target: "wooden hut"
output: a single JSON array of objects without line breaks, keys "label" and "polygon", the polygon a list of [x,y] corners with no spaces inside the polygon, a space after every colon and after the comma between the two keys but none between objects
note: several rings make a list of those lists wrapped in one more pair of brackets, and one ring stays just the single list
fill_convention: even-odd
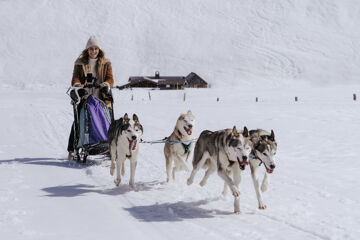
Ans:
[{"label": "wooden hut", "polygon": [[160,76],[160,73],[157,71],[154,76],[131,76],[129,79],[127,84],[116,87],[120,89],[131,88],[151,88],[155,89],[156,88],[164,90],[177,89],[183,89],[187,87],[198,88],[204,88],[208,87],[208,83],[196,74],[197,73],[192,72],[188,75],[186,77],[182,76]]},{"label": "wooden hut", "polygon": [[185,77],[186,85],[186,87],[193,88],[206,88],[208,87],[208,83],[195,73],[193,72],[192,72]]}]

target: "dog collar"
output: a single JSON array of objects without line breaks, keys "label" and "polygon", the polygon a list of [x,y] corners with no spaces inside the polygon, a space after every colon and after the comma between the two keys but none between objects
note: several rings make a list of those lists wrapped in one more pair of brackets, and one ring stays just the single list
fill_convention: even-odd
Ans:
[{"label": "dog collar", "polygon": [[131,158],[132,155],[128,155],[126,154],[127,159],[128,158]]},{"label": "dog collar", "polygon": [[178,128],[178,135],[179,133],[180,137],[183,137],[183,135]]}]

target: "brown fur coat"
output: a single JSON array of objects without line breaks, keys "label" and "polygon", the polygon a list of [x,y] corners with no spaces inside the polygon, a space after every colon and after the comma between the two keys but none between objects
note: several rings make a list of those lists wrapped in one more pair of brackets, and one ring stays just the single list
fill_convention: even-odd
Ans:
[{"label": "brown fur coat", "polygon": [[[80,58],[75,61],[72,80],[71,85],[73,86],[78,83],[79,84],[84,84],[86,75],[90,72],[90,65],[82,62]],[[111,63],[108,59],[105,59],[100,67],[100,76],[97,77],[99,81],[99,83],[106,83],[110,88],[113,87],[114,80],[113,77]]]}]

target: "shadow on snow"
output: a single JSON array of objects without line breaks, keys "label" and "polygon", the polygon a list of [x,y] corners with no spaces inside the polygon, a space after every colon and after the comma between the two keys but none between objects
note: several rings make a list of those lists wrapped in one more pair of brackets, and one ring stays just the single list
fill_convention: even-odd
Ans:
[{"label": "shadow on snow", "polygon": [[215,199],[210,199],[193,202],[184,202],[182,201],[174,203],[169,203],[157,204],[146,206],[136,206],[129,208],[123,208],[126,210],[134,217],[140,221],[149,222],[177,221],[182,221],[186,219],[205,218],[212,218],[218,215],[230,215],[234,213],[230,212],[215,210],[210,210],[201,208],[198,206],[204,205],[210,202],[218,200],[220,198],[213,198]]},{"label": "shadow on snow", "polygon": [[133,189],[127,184],[122,184],[116,187],[109,189],[103,189],[102,187],[92,185],[82,184],[62,186],[51,187],[40,189],[50,194],[44,195],[50,197],[75,197],[83,195],[89,193],[96,193],[100,194],[116,196],[117,195],[121,195],[131,191],[139,192],[140,191],[149,191],[155,188],[158,188],[158,186],[164,184],[158,181],[154,181],[150,182],[139,182],[135,183],[135,188]]},{"label": "shadow on snow", "polygon": [[79,163],[75,161],[59,158],[16,158],[14,159],[4,160],[0,160],[0,165],[3,164],[19,163],[26,164],[40,165],[47,166],[53,166],[69,168],[78,168],[80,169],[88,167],[88,166],[97,165],[101,164],[101,161],[88,159],[86,164]]},{"label": "shadow on snow", "polygon": [[[140,221],[149,222],[178,221],[182,221],[186,219],[205,218],[212,218],[218,215],[230,215],[234,213],[217,210],[209,210],[198,207],[204,205],[210,202],[218,200],[218,198],[192,202],[183,202],[155,204],[146,206],[136,206],[129,208],[123,208],[127,211],[135,218]],[[124,194],[131,191],[149,191],[153,189],[159,189],[166,182],[155,181],[150,182],[137,182],[134,189],[130,188],[128,184],[121,184],[120,186],[109,189],[103,189],[103,187],[99,186],[83,184],[51,187],[40,189],[48,193],[46,197],[75,197],[91,193],[95,193],[115,196]],[[16,159],[4,160],[0,160],[0,164],[18,163],[60,167],[71,168],[77,168],[81,169],[91,165],[99,164],[99,161],[89,160],[86,165],[71,161],[58,158],[14,158]]]}]

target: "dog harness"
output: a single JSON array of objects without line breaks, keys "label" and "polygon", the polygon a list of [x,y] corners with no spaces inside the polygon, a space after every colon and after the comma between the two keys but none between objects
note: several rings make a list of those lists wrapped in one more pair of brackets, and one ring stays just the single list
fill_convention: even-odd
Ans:
[{"label": "dog harness", "polygon": [[249,157],[253,160],[259,159],[258,160],[260,161],[259,165],[260,167],[263,162],[258,156],[257,157],[256,151],[252,150],[252,155],[254,155]]},{"label": "dog harness", "polygon": [[183,143],[181,143],[181,144],[184,149],[184,153],[189,153],[190,151],[191,143],[187,144],[187,145]]}]

